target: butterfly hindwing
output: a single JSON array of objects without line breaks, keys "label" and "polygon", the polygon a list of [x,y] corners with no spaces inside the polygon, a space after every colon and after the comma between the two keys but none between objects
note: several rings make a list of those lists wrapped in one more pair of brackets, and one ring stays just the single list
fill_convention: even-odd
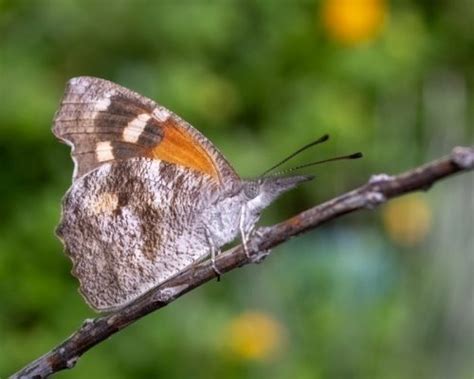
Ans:
[{"label": "butterfly hindwing", "polygon": [[207,192],[220,190],[212,178],[177,165],[157,160],[132,159],[104,164],[75,182],[64,198],[63,211],[57,234],[63,242],[67,253],[73,263],[73,274],[80,281],[80,290],[89,305],[100,312],[121,308],[158,284],[177,274],[181,270],[208,254],[207,240],[203,233],[202,212],[209,207]]},{"label": "butterfly hindwing", "polygon": [[104,163],[116,160],[124,160],[136,157],[147,157],[153,159],[158,159],[183,166],[209,175],[219,182],[224,174],[236,177],[235,173],[222,155],[203,135],[175,114],[151,100],[116,84],[102,79],[87,77],[77,77],[69,81],[60,107],[55,117],[53,131],[57,137],[72,146],[72,157],[75,163],[73,181]]}]

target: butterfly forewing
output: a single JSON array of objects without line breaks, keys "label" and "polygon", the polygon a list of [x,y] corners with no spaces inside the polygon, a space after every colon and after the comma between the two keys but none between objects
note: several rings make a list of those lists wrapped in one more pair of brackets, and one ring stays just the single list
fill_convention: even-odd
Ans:
[{"label": "butterfly forewing", "polygon": [[106,162],[141,157],[161,160],[180,165],[209,175],[219,182],[223,176],[238,177],[225,159],[204,136],[175,114],[151,100],[116,84],[102,79],[87,77],[77,77],[69,81],[60,107],[55,117],[53,131],[57,137],[72,146],[72,155],[75,165],[73,181]]}]

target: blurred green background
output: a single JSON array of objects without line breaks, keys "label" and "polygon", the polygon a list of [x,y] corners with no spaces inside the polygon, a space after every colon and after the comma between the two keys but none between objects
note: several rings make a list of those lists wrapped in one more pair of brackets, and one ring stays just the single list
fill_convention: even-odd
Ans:
[{"label": "blurred green background", "polygon": [[[67,79],[80,75],[100,76],[127,86],[167,106],[209,136],[243,177],[255,176],[298,147],[327,132],[332,141],[296,159],[293,164],[361,150],[365,155],[364,160],[334,163],[308,170],[318,178],[283,197],[266,212],[263,223],[275,222],[365,182],[372,173],[396,173],[449,152],[454,145],[472,145],[474,138],[474,8],[472,0],[436,1],[420,0],[232,1],[158,1],[0,0],[0,377],[6,377],[65,338],[88,317],[94,317],[77,292],[77,282],[69,273],[71,266],[53,232],[59,218],[61,197],[70,185],[72,168],[68,147],[57,142],[49,130]],[[237,270],[189,294],[161,311],[146,317],[87,353],[73,370],[56,375],[60,378],[387,378],[474,378],[474,177],[469,173],[439,184],[429,192],[400,198],[377,210],[346,216],[277,248],[265,263]]]}]

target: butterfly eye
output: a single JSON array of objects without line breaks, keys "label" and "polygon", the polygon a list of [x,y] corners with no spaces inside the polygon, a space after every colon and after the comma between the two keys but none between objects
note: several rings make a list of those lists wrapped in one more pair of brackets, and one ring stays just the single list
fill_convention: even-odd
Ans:
[{"label": "butterfly eye", "polygon": [[251,199],[255,198],[258,194],[260,185],[259,184],[257,181],[250,181],[252,182],[248,182],[244,189],[246,196]]}]

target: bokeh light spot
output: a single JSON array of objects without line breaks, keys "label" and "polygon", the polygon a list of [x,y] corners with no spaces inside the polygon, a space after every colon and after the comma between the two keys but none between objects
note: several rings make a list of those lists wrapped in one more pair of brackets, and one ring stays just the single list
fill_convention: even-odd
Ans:
[{"label": "bokeh light spot", "polygon": [[236,357],[245,360],[266,360],[274,356],[282,346],[283,326],[267,314],[256,311],[250,311],[242,314],[237,317],[230,322],[227,329],[227,339],[229,342],[229,351]]},{"label": "bokeh light spot", "polygon": [[384,207],[383,214],[383,221],[385,229],[392,240],[398,244],[405,246],[414,246],[423,241],[431,227],[432,221],[432,214],[431,209],[425,197],[421,194],[414,194],[393,200]]},{"label": "bokeh light spot", "polygon": [[325,28],[329,36],[336,41],[346,45],[354,45],[375,38],[379,33],[387,16],[388,8],[384,0],[326,0],[323,8],[322,15]]}]

